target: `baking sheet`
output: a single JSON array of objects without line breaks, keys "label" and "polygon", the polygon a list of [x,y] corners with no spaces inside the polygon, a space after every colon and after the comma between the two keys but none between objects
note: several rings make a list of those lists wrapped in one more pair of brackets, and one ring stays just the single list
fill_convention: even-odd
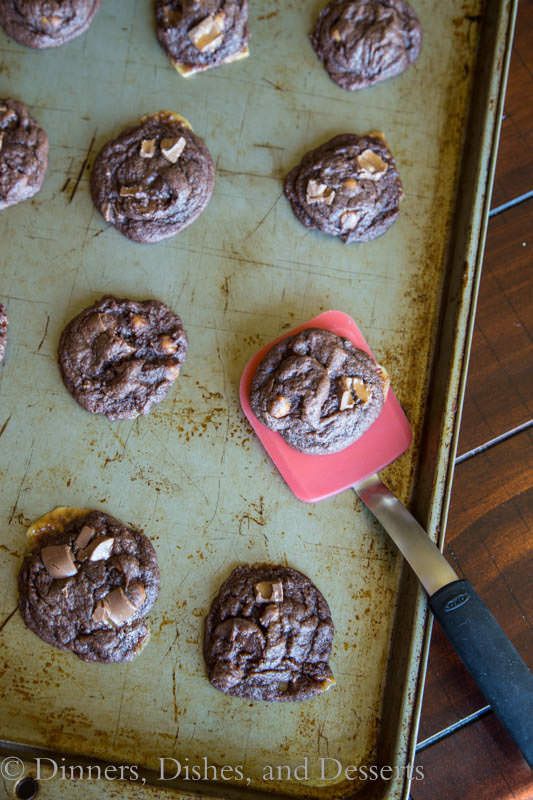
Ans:
[{"label": "baking sheet", "polygon": [[[392,488],[405,500],[410,496],[417,464],[479,25],[480,1],[415,2],[426,36],[420,62],[401,77],[361,93],[346,93],[329,81],[305,38],[323,2],[255,2],[251,12],[252,54],[248,60],[184,81],[169,65],[155,38],[150,2],[107,0],[86,36],[58,50],[31,52],[0,35],[0,94],[23,98],[50,135],[50,167],[40,195],[0,215],[0,299],[7,303],[10,322],[7,360],[0,372],[0,576],[1,580],[0,733],[3,739],[158,769],[161,756],[242,766],[248,788],[311,796],[353,793],[365,785],[320,779],[321,758],[334,757],[344,765],[372,765],[393,733],[380,725],[391,637],[400,599],[400,562],[381,530],[350,492],[311,507],[295,501],[246,425],[237,403],[240,372],[253,351],[280,332],[330,307],[353,315],[386,368],[415,431],[415,446],[385,475]],[[152,618],[152,641],[138,660],[126,666],[88,665],[48,647],[23,627],[16,608],[16,577],[25,545],[25,526],[55,505],[95,506],[143,529],[154,541],[162,570],[162,590]],[[338,685],[325,696],[303,704],[267,705],[226,698],[207,684],[201,654],[202,621],[217,587],[237,563],[257,560],[287,563],[310,575],[329,600],[337,630],[331,663]],[[174,391],[146,418],[117,424],[89,415],[75,404],[61,384],[55,354],[61,328],[75,313],[106,292],[137,298],[158,297],[181,313],[191,341],[188,360]],[[164,108],[184,114],[207,143],[218,166],[213,202],[198,222],[174,239],[152,246],[135,245],[105,226],[89,200],[88,177],[94,155],[106,140],[143,114]],[[398,163],[406,194],[399,220],[384,237],[367,245],[349,246],[302,228],[282,194],[282,178],[306,151],[338,132],[383,129]],[[310,777],[305,781],[263,781],[265,766],[283,764],[293,769],[308,756]],[[417,652],[392,676],[400,698],[416,676]],[[397,797],[406,783],[395,779],[382,790]],[[408,636],[416,619],[404,619]]]}]

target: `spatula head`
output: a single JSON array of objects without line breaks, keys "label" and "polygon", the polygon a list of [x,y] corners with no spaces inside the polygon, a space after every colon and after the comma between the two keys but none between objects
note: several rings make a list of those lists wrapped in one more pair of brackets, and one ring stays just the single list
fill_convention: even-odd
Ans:
[{"label": "spatula head", "polygon": [[333,310],[325,312],[281,336],[260,350],[246,365],[240,384],[240,400],[244,412],[267,452],[291,490],[301,500],[314,503],[351,487],[370,475],[381,470],[397,458],[410,446],[412,436],[410,425],[391,388],[382,411],[378,418],[359,440],[340,452],[329,455],[310,455],[302,453],[287,444],[280,434],[271,430],[258,420],[251,408],[249,400],[251,382],[259,363],[274,344],[307,328],[322,328],[347,339],[374,358],[372,351],[353,319],[343,312]]}]

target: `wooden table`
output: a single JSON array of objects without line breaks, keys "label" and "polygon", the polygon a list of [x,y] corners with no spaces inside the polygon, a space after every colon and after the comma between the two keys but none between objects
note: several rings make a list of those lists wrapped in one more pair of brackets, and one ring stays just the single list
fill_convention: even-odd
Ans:
[{"label": "wooden table", "polygon": [[[460,576],[469,578],[527,662],[533,664],[533,638],[530,625],[533,614],[533,520],[532,497],[533,373],[531,353],[533,246],[533,0],[521,0],[509,81],[469,373],[445,551]],[[533,796],[533,775],[514,743],[505,732],[435,622],[433,632],[420,729],[416,764],[424,768],[424,780],[412,781],[412,800],[531,800]]]}]

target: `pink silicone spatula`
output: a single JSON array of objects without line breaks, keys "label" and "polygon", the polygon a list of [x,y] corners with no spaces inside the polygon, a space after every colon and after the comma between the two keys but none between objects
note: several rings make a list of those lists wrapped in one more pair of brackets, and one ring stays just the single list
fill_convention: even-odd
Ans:
[{"label": "pink silicone spatula", "polygon": [[240,399],[243,410],[268,454],[297,498],[307,502],[317,502],[349,488],[353,489],[391,537],[416,574],[429,596],[429,604],[455,648],[495,711],[522,751],[530,766],[533,762],[533,676],[530,671],[489,610],[477,595],[468,581],[459,579],[438,548],[408,510],[383,483],[377,473],[401,455],[410,446],[412,435],[410,425],[391,389],[380,416],[361,438],[341,452],[330,455],[310,455],[301,453],[287,444],[280,435],[264,426],[253,413],[249,402],[250,384],[260,361],[274,344],[306,328],[323,328],[352,341],[355,346],[373,355],[364,337],[351,317],[339,311],[327,311],[281,336],[258,352],[245,367],[240,384]]}]

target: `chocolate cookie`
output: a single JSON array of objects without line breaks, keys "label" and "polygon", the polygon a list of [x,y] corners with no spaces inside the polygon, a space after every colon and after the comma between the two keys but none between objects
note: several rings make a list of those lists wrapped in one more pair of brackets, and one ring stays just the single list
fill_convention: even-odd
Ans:
[{"label": "chocolate cookie", "polygon": [[42,186],[48,163],[48,138],[45,132],[30,115],[27,108],[23,103],[9,99],[0,99],[0,210],[30,198],[36,194]]},{"label": "chocolate cookie", "polygon": [[19,574],[19,607],[25,624],[44,641],[62,650],[70,650],[84,661],[115,662],[129,661],[137,655],[150,637],[145,618],[157,598],[159,589],[159,570],[155,551],[147,537],[100,511],[58,509],[31,526],[35,532],[33,549],[25,558]]},{"label": "chocolate cookie", "polygon": [[177,0],[157,0],[156,5],[157,34],[159,41],[179,73],[186,77],[248,56],[248,0]]},{"label": "chocolate cookie", "polygon": [[7,338],[8,320],[5,306],[0,303],[0,364],[4,359],[7,342]]},{"label": "chocolate cookie", "polygon": [[354,346],[350,341],[325,330],[310,328],[283,340],[271,348],[260,363],[252,381],[250,392],[250,402],[252,409],[261,422],[278,433],[293,447],[308,454],[328,454],[342,450],[361,437],[381,413],[388,389],[388,377],[384,369],[375,363],[368,354]]},{"label": "chocolate cookie", "polygon": [[335,137],[319,147],[307,153],[302,160],[286,177],[284,187],[285,194],[290,202],[294,213],[305,227],[318,230],[340,238],[346,243],[370,241],[383,234],[395,221],[399,213],[399,205],[404,193],[394,159],[383,139],[377,135],[358,136],[354,134],[344,134]]},{"label": "chocolate cookie", "polygon": [[86,31],[100,5],[100,0],[0,0],[0,24],[9,36],[22,45],[40,49],[59,46],[77,37]]},{"label": "chocolate cookie", "polygon": [[404,0],[333,0],[322,10],[310,38],[314,49],[333,81],[343,88],[350,90],[362,89],[402,73],[419,56],[422,38],[420,23],[411,6]]},{"label": "chocolate cookie", "polygon": [[93,202],[104,218],[129,238],[142,243],[152,243],[174,235],[192,223],[204,210],[212,195],[214,184],[214,165],[210,154],[202,139],[193,132],[188,122],[178,115],[168,112],[161,112],[143,118],[139,126],[127,130],[105,145],[95,160],[91,178],[91,191]]},{"label": "chocolate cookie", "polygon": [[76,401],[88,411],[103,414],[110,420],[130,418],[149,413],[152,406],[165,398],[172,383],[176,380],[186,356],[188,342],[180,317],[162,303],[154,300],[140,302],[106,296],[82,312],[67,325],[61,336],[59,346],[59,363],[65,385]]},{"label": "chocolate cookie", "polygon": [[334,628],[329,607],[321,593],[305,575],[288,567],[257,564],[241,566],[234,570],[222,586],[212,605],[206,620],[204,644],[204,652],[210,683],[225,694],[257,700],[276,701],[300,701],[322,693],[335,684],[328,662],[331,650]]}]

